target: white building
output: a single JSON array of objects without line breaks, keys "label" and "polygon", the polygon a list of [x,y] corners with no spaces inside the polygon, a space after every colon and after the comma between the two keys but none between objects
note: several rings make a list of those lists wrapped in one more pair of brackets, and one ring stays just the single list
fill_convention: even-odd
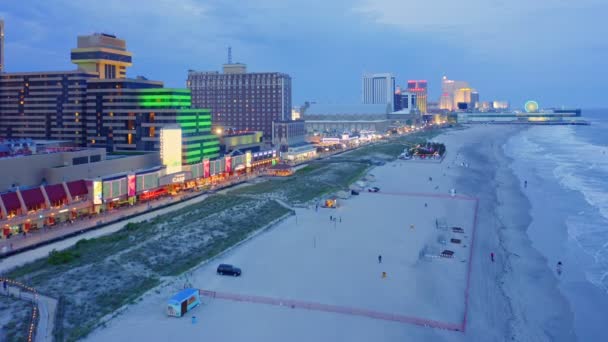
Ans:
[{"label": "white building", "polygon": [[389,73],[379,73],[377,74],[364,74],[362,80],[362,90],[363,88],[362,100],[363,104],[393,104],[395,89],[395,77]]},{"label": "white building", "polygon": [[392,105],[384,104],[356,104],[352,105],[324,104],[311,104],[304,112],[305,122],[307,133],[323,133],[340,134],[347,132],[364,131],[385,132],[389,125],[388,115],[392,110]]}]

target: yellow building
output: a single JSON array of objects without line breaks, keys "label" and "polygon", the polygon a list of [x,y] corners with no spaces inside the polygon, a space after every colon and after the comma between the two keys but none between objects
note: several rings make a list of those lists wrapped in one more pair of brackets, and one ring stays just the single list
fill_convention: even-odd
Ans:
[{"label": "yellow building", "polygon": [[126,78],[126,68],[132,66],[132,54],[126,50],[126,40],[118,39],[116,36],[102,33],[96,33],[96,34],[78,37],[77,48],[71,50],[71,59],[73,63],[77,64],[80,70],[88,72],[95,72],[99,74],[99,78],[103,79]]}]

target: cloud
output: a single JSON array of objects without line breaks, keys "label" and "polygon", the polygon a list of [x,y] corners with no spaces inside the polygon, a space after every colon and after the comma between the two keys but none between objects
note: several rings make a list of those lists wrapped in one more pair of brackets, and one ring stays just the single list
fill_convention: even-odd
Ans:
[{"label": "cloud", "polygon": [[127,41],[128,49],[134,53],[134,65],[129,71],[129,76],[140,75],[165,81],[168,86],[183,86],[187,69],[218,70],[226,59],[226,46],[233,46],[233,60],[247,63],[251,71],[280,71],[289,73],[293,79],[295,104],[309,98],[336,102],[359,101],[360,76],[363,71],[393,71],[401,84],[408,78],[429,79],[431,91],[437,91],[439,79],[444,73],[452,78],[468,80],[485,95],[503,98],[520,93],[530,94],[557,85],[552,91],[558,100],[570,96],[569,82],[599,87],[601,77],[607,73],[598,67],[608,58],[608,49],[604,37],[608,35],[608,25],[602,25],[608,4],[606,0],[554,1],[538,0],[467,0],[458,2],[451,0],[406,1],[402,0],[263,0],[241,1],[209,0],[2,0],[7,29],[7,63],[10,70],[55,70],[73,66],[69,60],[69,49],[75,47],[76,36],[96,32],[113,33]]},{"label": "cloud", "polygon": [[481,53],[491,53],[492,57],[507,52],[529,52],[540,49],[546,52],[553,50],[565,50],[584,46],[590,39],[603,37],[608,31],[608,26],[593,25],[603,21],[602,15],[608,7],[606,0],[581,0],[577,1],[557,0],[469,0],[465,1],[437,0],[418,1],[414,2],[398,0],[365,0],[352,10],[366,16],[377,23],[389,26],[404,32],[433,33],[437,39],[451,45],[462,45]]}]

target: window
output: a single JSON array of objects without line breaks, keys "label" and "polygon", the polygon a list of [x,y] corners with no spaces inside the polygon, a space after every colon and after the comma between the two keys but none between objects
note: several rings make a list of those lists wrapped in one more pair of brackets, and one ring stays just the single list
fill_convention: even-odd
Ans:
[{"label": "window", "polygon": [[79,165],[88,163],[89,158],[86,156],[82,157],[79,157],[73,158],[72,163],[74,165]]}]

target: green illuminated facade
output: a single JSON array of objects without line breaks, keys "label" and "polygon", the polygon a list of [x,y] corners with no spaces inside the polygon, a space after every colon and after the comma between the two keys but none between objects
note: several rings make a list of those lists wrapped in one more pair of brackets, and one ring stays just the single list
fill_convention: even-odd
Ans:
[{"label": "green illuminated facade", "polygon": [[165,126],[178,124],[182,129],[182,152],[184,164],[200,163],[202,159],[219,157],[219,139],[211,133],[211,114],[209,109],[192,109],[190,89],[170,88],[162,88],[162,83],[138,79],[114,79],[88,82],[87,97],[87,110],[86,115],[89,146],[102,146],[111,151],[119,150],[156,151],[160,150],[160,129]]},{"label": "green illuminated facade", "polygon": [[202,159],[207,158],[211,159],[219,157],[219,141],[217,137],[211,133],[211,114],[209,109],[185,109],[179,111],[177,115],[177,122],[182,129],[182,142],[183,146],[182,150],[183,164],[192,164],[201,162]]}]

